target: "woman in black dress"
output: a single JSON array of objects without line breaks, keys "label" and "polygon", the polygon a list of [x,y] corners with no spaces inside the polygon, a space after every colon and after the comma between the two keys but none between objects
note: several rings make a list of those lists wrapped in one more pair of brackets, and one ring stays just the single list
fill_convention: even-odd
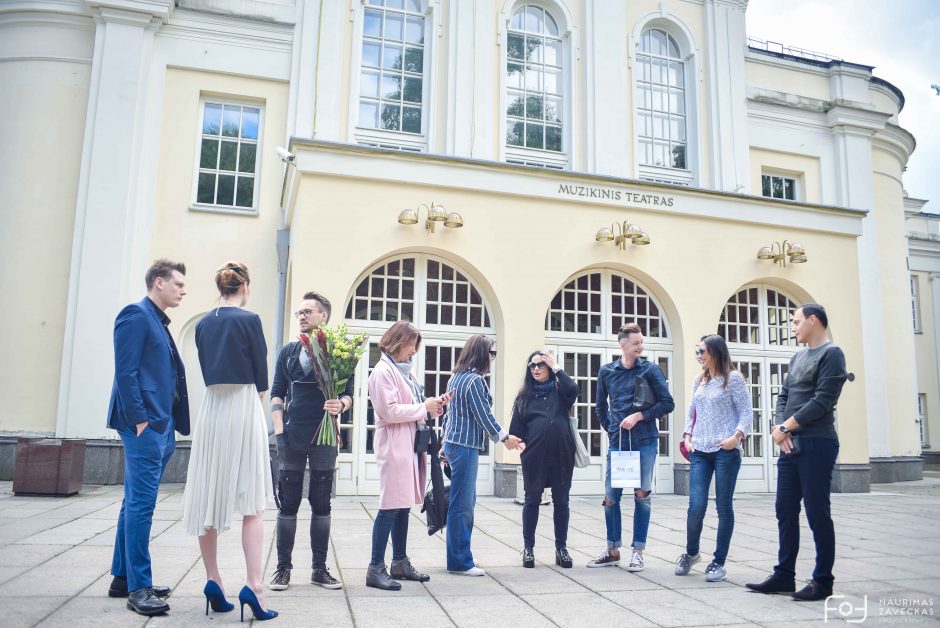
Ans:
[{"label": "woman in black dress", "polygon": [[556,564],[569,569],[573,564],[566,547],[569,518],[569,498],[575,458],[575,445],[569,422],[569,413],[580,392],[578,386],[556,363],[555,357],[550,351],[534,351],[528,358],[523,384],[514,402],[510,432],[528,444],[521,456],[525,495],[523,510],[523,567],[534,568],[534,546],[539,507],[544,489],[551,486],[556,554]]}]

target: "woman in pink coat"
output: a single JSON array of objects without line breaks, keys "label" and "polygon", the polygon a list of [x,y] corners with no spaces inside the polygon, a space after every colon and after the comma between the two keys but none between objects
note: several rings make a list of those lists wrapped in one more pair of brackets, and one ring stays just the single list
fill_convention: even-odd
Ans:
[{"label": "woman in pink coat", "polygon": [[[395,580],[429,581],[430,576],[417,571],[411,564],[406,554],[407,532],[411,506],[423,503],[426,472],[424,455],[413,452],[417,425],[423,425],[430,414],[441,414],[446,397],[424,398],[423,389],[411,372],[412,358],[420,347],[421,335],[418,329],[408,321],[398,321],[386,331],[380,342],[381,358],[374,368],[368,380],[369,395],[375,414],[374,450],[380,477],[380,501],[372,532],[372,556],[366,578],[366,586],[387,590],[401,590],[401,584]],[[390,534],[392,539],[393,555],[390,575],[385,566],[385,553]]]}]

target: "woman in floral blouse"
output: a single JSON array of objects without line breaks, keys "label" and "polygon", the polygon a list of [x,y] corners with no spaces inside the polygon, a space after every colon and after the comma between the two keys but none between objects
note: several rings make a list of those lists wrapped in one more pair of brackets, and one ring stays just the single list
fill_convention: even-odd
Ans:
[{"label": "woman in floral blouse", "polygon": [[734,370],[725,340],[719,335],[709,335],[702,338],[695,351],[697,360],[702,364],[703,371],[694,381],[691,401],[683,434],[685,445],[690,454],[689,495],[686,553],[680,556],[675,567],[675,575],[687,575],[694,564],[700,561],[699,545],[712,477],[714,474],[717,512],[719,520],[714,558],[705,571],[705,580],[716,583],[726,577],[725,563],[734,527],[733,496],[742,457],[742,444],[748,433],[753,420],[751,399],[745,379],[738,371]]}]

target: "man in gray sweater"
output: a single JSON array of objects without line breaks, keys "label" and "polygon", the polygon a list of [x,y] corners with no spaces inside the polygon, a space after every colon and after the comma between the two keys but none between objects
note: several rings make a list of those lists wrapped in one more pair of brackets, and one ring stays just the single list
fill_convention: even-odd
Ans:
[{"label": "man in gray sweater", "polygon": [[[778,562],[773,573],[762,583],[745,585],[750,589],[762,593],[790,593],[794,599],[804,601],[823,600],[832,594],[833,580],[832,570],[835,557],[835,535],[830,509],[830,482],[839,447],[834,411],[843,386],[847,378],[844,353],[827,336],[828,319],[824,307],[811,303],[795,309],[792,323],[794,334],[798,342],[807,344],[807,348],[794,356],[790,361],[787,378],[777,399],[775,425],[771,436],[782,452],[777,463],[776,513],[779,537]],[[799,545],[801,499],[805,508],[808,522],[813,534],[816,551],[816,561],[812,579],[801,591],[795,591],[795,566]]]}]

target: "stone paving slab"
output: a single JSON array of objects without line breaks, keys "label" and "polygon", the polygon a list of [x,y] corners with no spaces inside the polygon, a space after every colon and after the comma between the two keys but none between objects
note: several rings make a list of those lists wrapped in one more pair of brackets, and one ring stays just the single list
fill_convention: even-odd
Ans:
[{"label": "stone paving slab", "polygon": [[[926,607],[933,615],[884,616],[884,608],[940,603],[940,528],[934,523],[940,510],[940,491],[915,483],[876,486],[870,495],[833,495],[832,508],[837,530],[836,594],[827,622],[824,603],[798,603],[786,596],[765,596],[748,592],[743,584],[764,579],[776,560],[776,525],[773,494],[748,494],[735,497],[736,528],[727,564],[728,580],[717,584],[704,581],[704,569],[716,542],[717,519],[711,503],[701,540],[704,559],[685,578],[673,575],[674,560],[684,551],[687,497],[656,495],[643,573],[629,573],[624,566],[588,570],[584,565],[607,545],[600,497],[572,497],[568,547],[576,565],[570,570],[555,566],[551,505],[541,509],[535,549],[536,569],[521,568],[521,508],[511,500],[480,498],[475,515],[474,556],[488,573],[484,578],[467,578],[447,574],[443,534],[427,535],[423,517],[414,509],[410,520],[409,553],[415,565],[433,577],[429,583],[404,582],[402,592],[383,592],[364,586],[377,498],[335,498],[328,567],[346,586],[334,592],[310,584],[309,508],[305,502],[300,510],[291,587],[285,592],[267,591],[269,605],[282,613],[266,627],[311,626],[347,627],[444,626],[499,628],[642,626],[849,626],[837,612],[837,603],[851,604],[857,619],[866,602],[869,615],[863,625],[940,625],[940,605]],[[126,611],[125,601],[107,598],[115,522],[123,494],[121,486],[89,487],[71,498],[13,497],[10,482],[0,482],[0,627],[218,626],[239,624],[240,612],[205,614],[204,575],[197,543],[182,527],[182,484],[161,486],[150,542],[156,583],[174,587],[169,615],[147,619]],[[219,568],[231,600],[245,580],[239,521],[219,537]],[[813,542],[804,518],[797,569],[799,580],[809,579],[813,565]],[[265,514],[265,578],[269,579],[276,561],[274,534],[276,513],[272,506]],[[623,500],[624,541],[631,539],[633,503]]]}]

